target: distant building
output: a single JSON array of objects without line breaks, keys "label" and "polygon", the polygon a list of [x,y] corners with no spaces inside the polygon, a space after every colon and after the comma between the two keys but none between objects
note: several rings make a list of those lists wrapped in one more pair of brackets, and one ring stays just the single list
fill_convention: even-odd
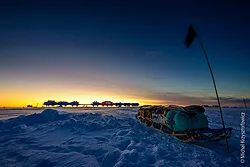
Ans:
[{"label": "distant building", "polygon": [[69,103],[65,101],[59,101],[57,104],[61,107],[69,105]]},{"label": "distant building", "polygon": [[58,105],[56,104],[58,103],[53,100],[48,100],[48,101],[43,103],[43,105],[48,106],[53,106]]},{"label": "distant building", "polygon": [[113,102],[109,101],[105,101],[100,104],[103,106],[108,106],[106,107],[111,106],[111,107],[115,104]]},{"label": "distant building", "polygon": [[139,105],[139,103],[132,103],[130,104],[134,107],[138,107]]},{"label": "distant building", "polygon": [[122,104],[126,107],[128,107],[132,104],[128,103],[124,103]]},{"label": "distant building", "polygon": [[122,103],[120,101],[119,103],[115,103],[113,104],[117,107],[121,107],[122,105]]},{"label": "distant building", "polygon": [[94,101],[94,103],[93,101],[91,105],[94,107],[95,106],[99,107],[98,106],[102,104],[96,101]]},{"label": "distant building", "polygon": [[74,106],[78,106],[79,104],[79,102],[78,101],[74,101],[68,104],[72,105],[72,108]]}]

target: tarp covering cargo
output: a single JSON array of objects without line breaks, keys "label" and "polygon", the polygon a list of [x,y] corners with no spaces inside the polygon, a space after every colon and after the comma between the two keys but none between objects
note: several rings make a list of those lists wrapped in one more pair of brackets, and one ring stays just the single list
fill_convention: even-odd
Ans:
[{"label": "tarp covering cargo", "polygon": [[196,129],[201,129],[208,128],[208,121],[206,115],[204,113],[198,114],[194,114],[196,115],[191,116],[183,112],[180,112],[176,114],[174,118],[174,122],[173,129],[176,131],[182,131]]},{"label": "tarp covering cargo", "polygon": [[189,107],[181,109],[182,108],[175,109],[168,112],[166,116],[166,124],[169,129],[176,131],[184,131],[194,129],[199,129],[208,128],[208,121],[206,116],[204,113],[204,108],[200,106],[189,106]]}]

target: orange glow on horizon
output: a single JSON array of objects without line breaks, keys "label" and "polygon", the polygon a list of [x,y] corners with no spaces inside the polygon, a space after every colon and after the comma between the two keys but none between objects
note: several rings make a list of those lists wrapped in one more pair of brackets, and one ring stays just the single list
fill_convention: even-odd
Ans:
[{"label": "orange glow on horizon", "polygon": [[[102,102],[105,101],[120,102],[135,103],[139,103],[141,105],[159,105],[159,103],[154,103],[144,102],[148,100],[144,100],[138,101],[131,99],[115,100],[115,99],[107,97],[108,98],[102,98],[105,100],[98,100],[96,97],[96,99],[91,101],[91,100],[86,101],[78,100],[70,100],[64,99],[66,100],[60,99],[62,100],[56,99],[51,99],[35,101],[22,100],[18,101],[13,100],[5,101],[5,103],[1,103],[0,107],[26,107],[28,105],[32,105],[34,107],[39,106],[37,107],[42,107],[43,102],[46,102],[47,100],[64,101],[70,102],[74,101],[78,101],[81,104],[90,104],[94,101]],[[166,104],[161,104],[164,105]]]},{"label": "orange glow on horizon", "polygon": [[160,102],[160,101],[155,100],[145,99],[134,97],[119,96],[113,93],[107,94],[108,93],[99,94],[94,92],[90,93],[83,93],[83,96],[79,93],[71,92],[72,93],[66,92],[50,92],[52,93],[44,92],[32,92],[8,90],[9,91],[4,91],[0,92],[3,96],[0,97],[0,107],[26,107],[27,105],[31,105],[34,107],[36,106],[41,107],[43,103],[47,101],[47,100],[64,101],[70,102],[74,101],[78,101],[81,104],[90,104],[94,101],[102,102],[103,101],[121,102],[124,103],[124,102],[131,103],[138,103],[141,105],[155,105],[160,104],[164,105],[166,104]]},{"label": "orange glow on horizon", "polygon": [[[88,97],[84,97],[76,98],[70,97],[64,98],[62,97],[46,99],[44,97],[44,100],[38,99],[33,99],[35,100],[30,99],[26,99],[16,100],[15,99],[11,100],[5,100],[4,103],[1,103],[0,107],[27,107],[27,105],[31,105],[34,107],[42,107],[43,103],[48,100],[63,101],[71,102],[73,101],[77,101],[81,104],[90,104],[94,101],[102,102],[105,101],[120,102],[125,103],[123,102],[132,103],[139,103],[140,106],[145,105],[161,105],[166,106],[170,104],[167,104],[167,103],[155,100],[141,99],[134,99],[118,98],[114,98],[107,96],[103,96],[95,97],[92,96]],[[187,105],[176,104],[175,105],[185,106]]]},{"label": "orange glow on horizon", "polygon": [[129,91],[130,92],[136,91],[132,89],[127,92],[122,92],[121,90],[105,89],[94,87],[93,89],[91,86],[82,88],[78,87],[72,87],[68,85],[67,86],[58,84],[37,84],[39,85],[34,84],[30,84],[26,83],[28,84],[18,85],[12,86],[6,85],[6,87],[3,86],[0,90],[0,107],[26,107],[29,105],[41,107],[43,103],[48,100],[63,101],[71,102],[73,101],[77,101],[81,104],[90,104],[94,101],[102,102],[105,101],[134,103],[138,103],[141,105],[167,105],[172,104],[165,101],[151,98],[150,99],[150,95],[146,94],[140,93],[136,95],[130,95]]}]

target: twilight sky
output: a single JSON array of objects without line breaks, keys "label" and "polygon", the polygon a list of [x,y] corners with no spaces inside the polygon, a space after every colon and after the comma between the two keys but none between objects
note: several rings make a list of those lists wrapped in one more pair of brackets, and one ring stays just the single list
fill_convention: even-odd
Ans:
[{"label": "twilight sky", "polygon": [[41,103],[48,100],[64,100],[69,101],[76,100],[82,103],[90,103],[95,100],[100,101],[107,100],[127,102],[138,102],[142,104],[216,104],[215,96],[211,77],[202,51],[196,39],[189,49],[185,48],[184,41],[190,22],[201,37],[207,51],[217,84],[219,94],[223,105],[241,105],[243,97],[250,99],[250,8],[246,1],[193,1],[189,0],[163,1],[74,1],[60,1],[13,1],[0,4],[0,107],[7,106],[24,106],[31,104]]}]

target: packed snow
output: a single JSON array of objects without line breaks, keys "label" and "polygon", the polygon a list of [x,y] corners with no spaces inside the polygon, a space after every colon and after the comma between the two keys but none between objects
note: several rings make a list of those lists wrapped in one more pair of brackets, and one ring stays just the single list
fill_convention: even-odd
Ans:
[{"label": "packed snow", "polygon": [[[158,130],[146,126],[135,119],[135,115],[138,109],[113,108],[77,109],[66,109],[46,109],[42,112],[38,110],[27,111],[15,110],[11,112],[6,110],[0,110],[0,151],[0,166],[3,167],[13,166],[46,167],[82,166],[87,167],[129,167],[138,166],[145,167],[149,166],[154,167],[176,166],[181,167],[224,166],[229,167],[242,165],[247,166],[249,162],[248,150],[250,150],[249,143],[249,136],[246,135],[245,155],[244,164],[241,163],[240,154],[241,124],[241,112],[246,109],[237,109],[231,108],[223,109],[224,117],[227,127],[233,127],[233,131],[232,136],[229,140],[231,154],[227,153],[225,141],[215,142],[208,142],[197,144],[183,143],[172,137],[170,137]],[[210,128],[221,128],[221,124],[220,115],[217,109],[209,108],[205,110],[208,117]],[[249,122],[249,110],[245,115],[245,122]],[[247,126],[246,134],[250,133]],[[9,118],[11,117],[18,116],[14,118]]]}]

